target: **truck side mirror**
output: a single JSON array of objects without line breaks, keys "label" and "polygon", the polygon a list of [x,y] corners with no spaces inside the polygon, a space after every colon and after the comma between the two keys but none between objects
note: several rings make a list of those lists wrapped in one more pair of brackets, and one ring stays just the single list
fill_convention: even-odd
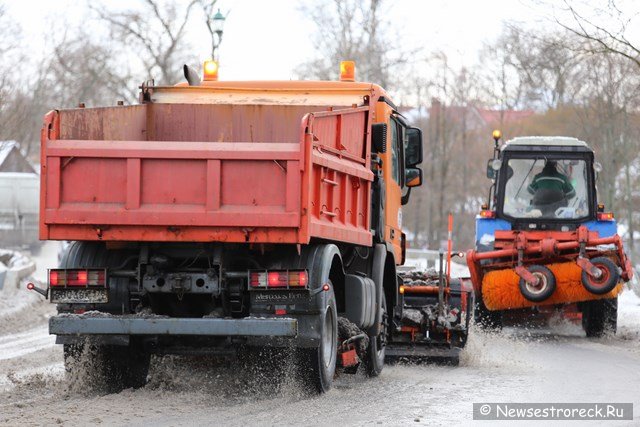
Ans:
[{"label": "truck side mirror", "polygon": [[412,168],[414,167],[405,169],[405,185],[408,187],[417,187],[422,185],[423,180],[423,176],[422,169],[418,168]]},{"label": "truck side mirror", "polygon": [[411,127],[406,128],[406,135],[405,158],[405,164],[407,168],[412,168],[419,164],[423,161],[423,155],[422,132],[419,128]]}]

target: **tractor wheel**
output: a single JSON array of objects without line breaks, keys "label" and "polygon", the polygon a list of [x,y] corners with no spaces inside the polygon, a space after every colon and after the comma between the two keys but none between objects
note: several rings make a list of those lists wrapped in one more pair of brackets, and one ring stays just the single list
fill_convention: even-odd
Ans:
[{"label": "tractor wheel", "polygon": [[538,278],[538,284],[536,285],[531,284],[521,278],[519,282],[519,287],[524,298],[532,302],[541,302],[547,299],[552,295],[556,288],[556,280],[554,275],[549,268],[541,265],[531,265],[526,269],[531,273]]},{"label": "tractor wheel", "polygon": [[617,297],[612,299],[605,299],[588,301],[583,303],[582,308],[582,325],[587,337],[601,337],[607,333],[616,333],[617,325],[617,317],[618,301]]},{"label": "tractor wheel", "polygon": [[321,318],[321,337],[318,347],[308,349],[304,348],[299,350],[300,358],[299,369],[304,384],[310,389],[320,393],[324,393],[330,390],[336,369],[338,332],[337,321],[337,310],[335,296],[331,282],[329,282],[330,290],[326,292],[327,296],[327,300]]},{"label": "tractor wheel", "polygon": [[602,272],[601,277],[596,279],[590,275],[585,271],[582,272],[581,280],[584,287],[593,294],[598,295],[603,295],[613,290],[620,280],[620,274],[618,268],[614,262],[608,258],[604,257],[598,257],[591,259],[591,263]]},{"label": "tractor wheel", "polygon": [[474,315],[475,323],[482,329],[489,331],[501,331],[503,324],[503,315],[501,311],[491,311],[487,308],[482,299],[482,295],[478,295],[474,310]]}]

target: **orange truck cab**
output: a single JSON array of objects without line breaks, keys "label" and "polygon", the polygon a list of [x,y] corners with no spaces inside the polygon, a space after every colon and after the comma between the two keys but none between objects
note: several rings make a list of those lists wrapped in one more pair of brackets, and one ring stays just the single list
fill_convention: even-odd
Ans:
[{"label": "orange truck cab", "polygon": [[[91,337],[104,361],[106,382],[113,390],[144,385],[151,353],[202,352],[245,354],[253,349],[294,349],[303,380],[320,393],[329,389],[337,366],[348,368],[362,361],[370,375],[378,375],[383,368],[390,313],[398,294],[397,266],[403,262],[405,241],[401,228],[401,205],[408,202],[410,188],[421,184],[422,143],[420,130],[407,125],[382,87],[369,83],[338,81],[261,81],[239,82],[201,81],[190,79],[191,83],[168,87],[143,84],[138,105],[58,110],[47,113],[42,131],[40,239],[73,241],[58,268],[50,269],[47,294],[60,313],[50,320],[50,331],[65,348],[66,360],[82,349],[84,338]],[[363,333],[345,337],[342,326],[346,322]]]}]

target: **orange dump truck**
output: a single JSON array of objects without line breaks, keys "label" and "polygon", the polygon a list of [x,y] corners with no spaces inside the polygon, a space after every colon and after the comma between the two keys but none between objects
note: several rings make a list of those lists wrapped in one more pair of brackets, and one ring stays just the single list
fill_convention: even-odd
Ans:
[{"label": "orange dump truck", "polygon": [[[399,300],[396,266],[403,263],[405,240],[401,228],[401,205],[408,202],[410,188],[421,184],[422,143],[420,130],[406,124],[383,89],[375,84],[343,81],[227,82],[194,80],[191,74],[190,83],[169,87],[143,84],[138,105],[58,110],[47,113],[42,131],[40,238],[73,241],[59,267],[49,270],[48,289],[38,289],[57,304],[59,314],[50,320],[50,331],[64,347],[68,370],[77,368],[67,361],[86,347],[84,339],[90,336],[93,348],[103,360],[106,382],[113,390],[144,385],[151,353],[238,353],[276,348],[293,349],[303,378],[320,393],[330,388],[337,366],[352,368],[362,360],[369,375],[378,375],[383,367],[393,305]],[[346,335],[343,324],[360,333]]]}]

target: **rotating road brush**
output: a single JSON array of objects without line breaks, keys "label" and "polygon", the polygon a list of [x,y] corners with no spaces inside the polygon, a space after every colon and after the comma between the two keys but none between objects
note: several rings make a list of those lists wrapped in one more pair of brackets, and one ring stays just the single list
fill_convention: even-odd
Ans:
[{"label": "rotating road brush", "polygon": [[578,302],[599,299],[616,297],[622,290],[622,285],[618,284],[612,291],[603,295],[595,295],[586,290],[582,284],[581,279],[582,270],[575,262],[566,262],[546,265],[553,273],[556,279],[556,291],[546,300],[539,303],[534,303],[524,298],[519,289],[520,278],[513,269],[507,269],[491,271],[485,274],[482,283],[482,295],[484,303],[489,310],[515,309],[540,305],[549,305]]}]

